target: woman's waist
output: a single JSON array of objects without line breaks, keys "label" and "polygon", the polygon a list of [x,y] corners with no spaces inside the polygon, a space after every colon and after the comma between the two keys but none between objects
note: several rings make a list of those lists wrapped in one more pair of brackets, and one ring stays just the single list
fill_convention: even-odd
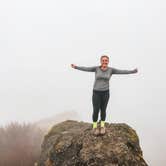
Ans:
[{"label": "woman's waist", "polygon": [[105,90],[99,90],[93,89],[93,92],[103,93],[101,92],[105,93],[103,92],[109,92],[109,89]]}]

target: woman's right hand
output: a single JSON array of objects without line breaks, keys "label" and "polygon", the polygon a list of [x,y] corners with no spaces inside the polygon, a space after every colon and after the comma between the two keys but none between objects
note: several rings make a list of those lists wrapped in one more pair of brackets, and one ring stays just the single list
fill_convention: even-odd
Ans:
[{"label": "woman's right hand", "polygon": [[71,67],[74,68],[77,66],[73,64],[72,65],[71,63]]}]

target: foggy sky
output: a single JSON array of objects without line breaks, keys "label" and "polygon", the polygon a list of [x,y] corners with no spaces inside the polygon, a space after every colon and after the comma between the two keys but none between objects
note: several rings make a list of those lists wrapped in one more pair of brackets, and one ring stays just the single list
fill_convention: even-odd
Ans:
[{"label": "foggy sky", "polygon": [[0,1],[0,108],[0,126],[16,120],[22,122],[26,121],[31,122],[54,115],[63,111],[74,110],[80,114],[83,120],[91,122],[92,106],[92,91],[94,79],[94,73],[81,71],[71,68],[69,64],[73,63],[79,66],[92,66],[100,64],[99,57],[104,54],[110,56],[110,66],[120,69],[138,69],[138,73],[127,75],[112,75],[110,82],[110,98],[107,109],[107,121],[115,123],[127,123],[137,131],[145,160],[152,166],[163,166],[166,162],[165,156],[166,150],[165,120],[166,116],[165,110],[166,106],[165,100],[166,96],[165,90],[166,80],[165,76],[166,72],[165,57],[166,50],[165,46],[166,40],[166,6],[164,0],[141,0],[137,1],[129,0],[118,0],[114,1],[106,0],[99,1],[99,0],[84,1],[72,0],[51,1],[35,0],[24,1],[18,0],[14,1],[10,0]]}]

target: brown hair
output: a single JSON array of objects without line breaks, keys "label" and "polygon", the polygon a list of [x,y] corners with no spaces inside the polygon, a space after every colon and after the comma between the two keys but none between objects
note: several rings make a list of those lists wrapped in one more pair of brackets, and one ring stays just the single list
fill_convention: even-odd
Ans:
[{"label": "brown hair", "polygon": [[100,60],[104,57],[108,58],[109,61],[109,57],[106,55],[102,55],[100,58]]}]

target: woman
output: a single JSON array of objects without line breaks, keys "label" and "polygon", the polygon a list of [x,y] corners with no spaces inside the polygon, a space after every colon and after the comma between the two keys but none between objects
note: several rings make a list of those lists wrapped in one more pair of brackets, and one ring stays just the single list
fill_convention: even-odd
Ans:
[{"label": "woman", "polygon": [[[105,134],[106,130],[105,126],[106,112],[107,104],[109,100],[110,95],[109,94],[109,81],[113,73],[114,74],[128,74],[137,73],[138,71],[136,67],[134,70],[122,70],[111,67],[108,66],[109,61],[109,57],[107,55],[103,55],[100,57],[100,61],[101,65],[99,66],[85,67],[81,66],[77,66],[73,64],[71,64],[71,67],[80,70],[90,72],[95,72],[95,80],[93,86],[93,93],[92,97],[93,109],[92,120],[93,118],[93,131],[95,135],[102,134],[102,135]],[[101,110],[100,115],[100,127],[99,129],[97,125],[99,110]]]}]

